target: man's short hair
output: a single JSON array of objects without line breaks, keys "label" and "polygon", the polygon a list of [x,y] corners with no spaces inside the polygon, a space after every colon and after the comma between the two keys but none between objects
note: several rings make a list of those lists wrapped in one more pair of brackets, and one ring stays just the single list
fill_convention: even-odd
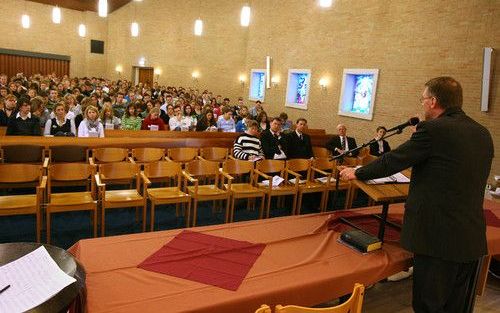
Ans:
[{"label": "man's short hair", "polygon": [[279,117],[273,117],[271,118],[270,119],[270,123],[276,120],[277,121],[281,123],[283,122],[281,118]]},{"label": "man's short hair", "polygon": [[229,113],[227,112],[232,112],[231,108],[229,106],[226,106],[222,107],[222,114]]},{"label": "man's short hair", "polygon": [[298,118],[296,121],[296,125],[297,124],[301,121],[302,121],[307,124],[307,120],[305,118],[301,117],[302,118]]},{"label": "man's short hair", "polygon": [[446,109],[454,107],[461,108],[463,103],[462,87],[458,81],[451,77],[445,76],[434,78],[425,83],[429,93],[436,98],[439,105],[442,109]]},{"label": "man's short hair", "polygon": [[376,129],[376,133],[377,132],[382,129],[386,132],[387,132],[387,131],[386,127],[382,126],[378,126]]},{"label": "man's short hair", "polygon": [[253,127],[258,128],[258,122],[254,120],[250,120],[246,122],[247,129],[249,129]]}]

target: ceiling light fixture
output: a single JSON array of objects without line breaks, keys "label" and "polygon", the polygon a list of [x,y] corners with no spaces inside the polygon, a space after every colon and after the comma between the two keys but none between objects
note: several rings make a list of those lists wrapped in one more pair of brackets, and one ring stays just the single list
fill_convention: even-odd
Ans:
[{"label": "ceiling light fixture", "polygon": [[26,14],[23,14],[22,17],[21,21],[22,23],[22,27],[26,29],[30,28],[30,16]]},{"label": "ceiling light fixture", "polygon": [[98,3],[98,15],[101,17],[106,17],[108,12],[108,4],[107,0],[99,0]]},{"label": "ceiling light fixture", "polygon": [[85,37],[86,35],[86,25],[84,24],[80,24],[78,28],[78,33],[80,37]]},{"label": "ceiling light fixture", "polygon": [[131,36],[134,37],[138,37],[139,33],[139,24],[136,22],[132,22],[131,27]]},{"label": "ceiling light fixture", "polygon": [[61,9],[57,6],[52,9],[52,19],[53,23],[58,24],[62,23],[61,22]]},{"label": "ceiling light fixture", "polygon": [[194,28],[194,34],[197,36],[201,36],[203,32],[203,21],[199,18],[195,21]]},{"label": "ceiling light fixture", "polygon": [[250,22],[251,8],[247,5],[246,5],[242,7],[241,14],[240,23],[241,21],[241,26],[248,27]]}]

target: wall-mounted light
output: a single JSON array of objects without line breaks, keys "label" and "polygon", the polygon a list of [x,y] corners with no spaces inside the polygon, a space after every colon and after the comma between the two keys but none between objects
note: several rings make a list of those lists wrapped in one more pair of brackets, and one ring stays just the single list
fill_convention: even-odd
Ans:
[{"label": "wall-mounted light", "polygon": [[136,22],[132,22],[131,25],[131,36],[134,37],[138,37],[139,33],[139,24]]},{"label": "wall-mounted light", "polygon": [[203,21],[201,19],[197,19],[195,22],[194,27],[194,34],[197,36],[201,36],[203,32]]},{"label": "wall-mounted light", "polygon": [[242,86],[243,87],[244,87],[246,80],[246,75],[242,74],[239,76],[239,81]]},{"label": "wall-mounted light", "polygon": [[156,77],[157,82],[159,78],[159,75],[160,77],[162,71],[161,70],[160,68],[155,68],[154,70],[154,74]]},{"label": "wall-mounted light", "polygon": [[30,28],[30,16],[26,14],[23,14],[21,19],[22,27],[26,29]]},{"label": "wall-mounted light", "polygon": [[141,57],[138,62],[139,66],[141,66],[141,67],[145,66],[145,63],[146,61],[144,57]]},{"label": "wall-mounted light", "polygon": [[332,5],[333,0],[319,0],[319,6],[321,7],[328,8],[326,7],[331,7]]},{"label": "wall-mounted light", "polygon": [[279,85],[280,81],[280,77],[277,75],[273,76],[271,79],[271,83],[273,87],[277,87]]},{"label": "wall-mounted light", "polygon": [[201,74],[197,71],[193,71],[191,75],[194,82],[197,82],[200,75]]},{"label": "wall-mounted light", "polygon": [[58,24],[62,23],[61,22],[61,9],[57,6],[52,9],[52,19],[53,23]]},{"label": "wall-mounted light", "polygon": [[242,7],[240,19],[241,26],[246,27],[248,27],[250,22],[251,9],[250,6],[246,5]]},{"label": "wall-mounted light", "polygon": [[107,0],[99,0],[98,3],[98,15],[101,17],[106,17],[108,12],[108,4]]},{"label": "wall-mounted light", "polygon": [[321,86],[322,90],[326,90],[328,83],[328,79],[324,77],[319,80],[319,85]]},{"label": "wall-mounted light", "polygon": [[115,71],[119,74],[117,75],[121,75],[121,74],[123,71],[122,65],[118,65],[115,67]]},{"label": "wall-mounted light", "polygon": [[80,24],[78,28],[78,33],[80,37],[85,37],[86,35],[86,25],[84,24]]},{"label": "wall-mounted light", "polygon": [[270,89],[271,87],[271,56],[266,56],[266,69],[265,75],[266,85],[266,89]]}]

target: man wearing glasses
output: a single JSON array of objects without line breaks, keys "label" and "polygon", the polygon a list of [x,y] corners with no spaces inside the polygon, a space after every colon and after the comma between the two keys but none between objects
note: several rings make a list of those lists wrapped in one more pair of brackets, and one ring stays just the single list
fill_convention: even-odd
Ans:
[{"label": "man wearing glasses", "polygon": [[410,139],[394,150],[385,154],[373,162],[359,169],[345,168],[339,173],[344,180],[357,179],[364,180],[387,176],[413,166],[409,194],[405,206],[405,214],[401,237],[401,246],[414,253],[413,308],[415,312],[465,312],[467,303],[468,288],[473,280],[479,259],[487,253],[485,220],[483,214],[484,188],[490,171],[493,154],[493,144],[491,135],[487,129],[466,115],[462,109],[462,89],[460,83],[450,77],[438,77],[426,82],[421,100],[426,120],[418,124]]}]

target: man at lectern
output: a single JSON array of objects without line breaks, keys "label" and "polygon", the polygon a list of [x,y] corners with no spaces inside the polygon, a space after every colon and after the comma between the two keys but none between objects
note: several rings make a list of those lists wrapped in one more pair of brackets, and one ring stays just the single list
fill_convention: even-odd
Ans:
[{"label": "man at lectern", "polygon": [[462,89],[460,83],[450,77],[437,77],[427,82],[420,99],[426,120],[418,124],[410,139],[397,148],[369,164],[358,169],[348,168],[343,169],[340,174],[343,179],[356,179],[365,180],[388,176],[413,166],[408,198],[405,205],[405,213],[401,238],[401,246],[414,253],[413,306],[415,312],[464,312],[468,297],[467,286],[473,280],[479,259],[487,253],[485,220],[483,214],[483,200],[485,187],[493,156],[493,144],[491,135],[487,129],[466,115],[462,109]]}]

